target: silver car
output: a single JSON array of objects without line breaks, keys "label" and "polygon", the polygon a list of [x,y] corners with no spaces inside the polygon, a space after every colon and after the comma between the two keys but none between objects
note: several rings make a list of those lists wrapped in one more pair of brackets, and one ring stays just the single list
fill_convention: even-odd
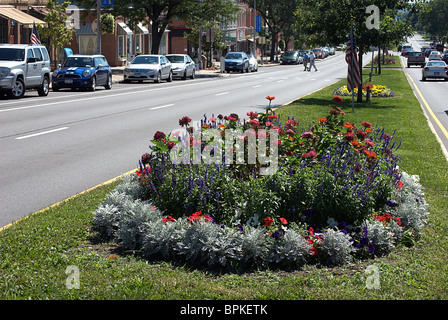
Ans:
[{"label": "silver car", "polygon": [[195,64],[194,62],[189,55],[181,54],[168,54],[170,55],[166,55],[166,57],[171,63],[172,67],[173,77],[179,77],[185,80],[189,77],[190,79],[194,79],[195,77]]},{"label": "silver car", "polygon": [[165,56],[161,55],[140,55],[136,57],[131,63],[125,67],[123,75],[124,75],[124,82],[137,81],[152,80],[157,83],[159,83],[163,80],[168,80],[166,81],[171,82],[173,78],[173,74],[172,70],[171,63]]},{"label": "silver car", "polygon": [[424,81],[428,78],[444,78],[445,81],[448,81],[448,69],[447,64],[443,61],[428,61],[422,71],[422,81]]},{"label": "silver car", "polygon": [[248,55],[249,61],[249,71],[254,71],[254,72],[258,71],[258,62],[255,56],[251,54]]}]

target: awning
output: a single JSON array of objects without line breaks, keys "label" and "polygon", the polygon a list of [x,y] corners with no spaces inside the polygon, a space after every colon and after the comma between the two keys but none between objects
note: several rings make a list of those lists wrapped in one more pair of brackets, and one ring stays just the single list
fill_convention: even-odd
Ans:
[{"label": "awning", "polygon": [[125,23],[119,22],[118,24],[123,30],[126,34],[131,35],[132,35],[133,32],[132,31]]},{"label": "awning", "polygon": [[25,28],[31,28],[33,27],[33,23],[46,26],[46,22],[34,17],[15,8],[11,7],[0,7],[0,16],[6,18],[6,19],[10,19],[20,24],[23,24]]},{"label": "awning", "polygon": [[142,23],[138,23],[137,28],[138,26],[138,31],[139,29],[140,33],[146,34],[149,34],[149,30],[144,26],[143,27]]}]

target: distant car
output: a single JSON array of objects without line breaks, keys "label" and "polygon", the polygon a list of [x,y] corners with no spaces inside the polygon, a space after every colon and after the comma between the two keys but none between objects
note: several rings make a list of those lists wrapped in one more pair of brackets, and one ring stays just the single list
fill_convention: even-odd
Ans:
[{"label": "distant car", "polygon": [[432,51],[429,56],[429,60],[442,60],[442,56],[440,52],[438,51]]},{"label": "distant car", "polygon": [[406,45],[402,46],[401,56],[402,55],[403,57],[405,54],[405,52],[413,51],[413,49],[411,45]]},{"label": "distant car", "polygon": [[255,72],[259,71],[258,70],[258,62],[255,56],[251,54],[249,56],[248,54],[249,62],[249,70]]},{"label": "distant car", "polygon": [[226,54],[225,59],[225,70],[226,72],[235,71],[239,71],[243,73],[245,72],[249,72],[249,59],[246,53],[244,52],[230,52]]},{"label": "distant car", "polygon": [[443,61],[436,61],[432,60],[434,61],[428,61],[422,71],[422,81],[426,81],[427,78],[442,78],[446,81],[448,81],[448,69],[447,64]]},{"label": "distant car", "polygon": [[439,43],[435,45],[435,49],[440,52],[443,53],[444,49],[444,45],[440,43]]},{"label": "distant car", "polygon": [[294,50],[289,50],[291,51],[287,51],[282,55],[281,62],[283,64],[292,64],[296,65],[302,63],[303,63],[303,59],[299,54],[299,52]]},{"label": "distant car", "polygon": [[87,89],[94,92],[98,86],[103,86],[107,89],[111,89],[112,85],[112,71],[106,59],[103,55],[83,55],[77,54],[68,56],[63,65],[55,71],[54,71],[52,79],[52,90],[57,92],[61,88],[70,88],[74,89],[78,88],[83,89]]},{"label": "distant car", "polygon": [[323,59],[324,57],[324,53],[322,49],[320,48],[314,48],[316,49],[312,49],[312,50],[314,53],[316,57],[316,59]]},{"label": "distant car", "polygon": [[335,55],[335,48],[333,47],[329,47],[329,51],[330,55]]},{"label": "distant car", "polygon": [[329,48],[327,47],[323,47],[322,49],[323,53],[323,57],[325,58],[329,56],[330,55],[329,50]]},{"label": "distant car", "polygon": [[447,52],[443,54],[442,59],[444,62],[448,64],[448,52]]},{"label": "distant car", "polygon": [[412,48],[405,48],[404,50],[403,48],[402,55],[402,56],[406,57],[410,54],[408,53],[414,52]]},{"label": "distant car", "polygon": [[424,51],[424,53],[425,57],[429,57],[430,53],[434,50],[430,48],[426,48]]},{"label": "distant car", "polygon": [[163,55],[139,55],[134,58],[130,64],[125,67],[123,75],[124,77],[124,82],[127,83],[133,81],[138,81],[151,80],[159,84],[163,79],[170,83],[173,79],[172,63]]},{"label": "distant car", "polygon": [[185,80],[189,77],[191,79],[195,79],[195,66],[194,62],[189,55],[181,54],[170,54],[165,56],[171,63],[172,73],[173,71],[173,77],[179,77]]}]

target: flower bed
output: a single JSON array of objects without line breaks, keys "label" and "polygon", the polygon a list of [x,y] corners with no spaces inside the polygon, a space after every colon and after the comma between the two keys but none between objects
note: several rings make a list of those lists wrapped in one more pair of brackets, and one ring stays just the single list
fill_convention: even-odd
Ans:
[{"label": "flower bed", "polygon": [[[299,128],[298,120],[288,119],[283,123],[269,108],[265,114],[249,113],[246,121],[234,115],[204,118],[198,131],[203,134],[200,142],[188,116],[178,121],[185,130],[185,135],[167,135],[161,132],[155,133],[151,153],[143,154],[137,173],[124,178],[122,183],[104,201],[94,214],[94,229],[106,239],[113,239],[128,249],[140,250],[146,258],[175,260],[212,268],[298,267],[311,263],[338,265],[355,259],[385,255],[398,244],[412,245],[425,222],[428,211],[418,178],[399,171],[397,157],[393,152],[400,147],[389,134],[367,122],[362,122],[360,126],[344,121],[344,113],[335,105],[327,116],[319,118],[305,130]],[[241,148],[245,151],[240,163],[217,163],[221,157],[225,161],[228,154],[215,158],[215,163],[174,163],[170,155],[183,142],[189,142],[187,147],[217,156],[220,139],[216,136],[205,143],[205,133],[218,132],[223,139],[239,128],[248,134],[239,138],[247,144],[241,144],[232,140],[231,150]],[[276,152],[277,170],[266,176],[264,169],[274,163],[258,161],[250,164],[250,135],[255,133],[258,139],[271,138],[270,145],[258,145],[258,150],[265,149],[269,156]],[[334,103],[341,103],[341,97],[334,97]],[[267,97],[270,102],[275,98]]]},{"label": "flower bed", "polygon": [[[367,88],[370,87],[371,95],[371,97],[394,97],[394,92],[390,89],[385,86],[379,85],[378,85],[367,84],[362,87],[363,96],[367,96]],[[352,93],[348,91],[347,86],[343,86],[334,90],[333,94],[335,95],[348,96]],[[358,88],[354,88],[355,96],[358,92]]]}]

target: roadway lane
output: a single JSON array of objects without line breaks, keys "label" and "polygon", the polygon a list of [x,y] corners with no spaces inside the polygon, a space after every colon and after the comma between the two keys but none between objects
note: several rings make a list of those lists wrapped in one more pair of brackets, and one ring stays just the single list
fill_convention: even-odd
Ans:
[{"label": "roadway lane", "polygon": [[110,90],[98,90],[94,92],[80,92],[62,91],[43,98],[32,92],[27,93],[25,98],[18,101],[0,99],[0,148],[2,155],[0,159],[0,227],[135,168],[141,155],[148,151],[149,142],[157,130],[167,132],[178,129],[178,119],[186,115],[198,122],[204,115],[237,113],[243,118],[249,110],[263,112],[267,105],[266,95],[275,96],[274,106],[279,106],[346,77],[347,67],[342,52],[336,55],[317,62],[318,71],[304,72],[302,66],[261,67],[257,73],[243,74],[232,73],[228,76],[210,79],[199,79],[158,84],[149,83],[139,84],[117,84]]},{"label": "roadway lane", "polygon": [[[426,113],[440,140],[447,158],[448,158],[448,130],[448,81],[444,81],[443,79],[427,79],[426,81],[422,81],[422,68],[415,66],[408,68],[403,68],[413,89],[416,93],[417,97],[423,106]],[[420,51],[422,46],[429,46],[429,42],[427,42],[418,34],[408,39],[408,41],[412,46],[415,51]],[[406,59],[402,57],[403,66],[406,66]]]}]

